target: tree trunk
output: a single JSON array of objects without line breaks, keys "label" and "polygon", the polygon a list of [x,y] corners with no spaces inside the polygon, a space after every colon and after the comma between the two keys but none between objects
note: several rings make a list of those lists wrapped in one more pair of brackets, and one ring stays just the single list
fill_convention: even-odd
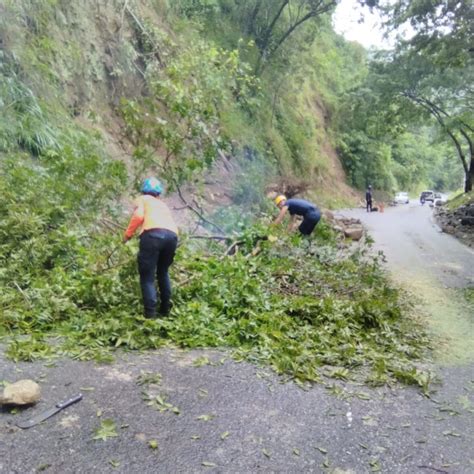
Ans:
[{"label": "tree trunk", "polygon": [[465,192],[469,192],[472,191],[472,187],[474,175],[474,145],[470,135],[467,131],[461,128],[460,131],[463,136],[466,140],[468,144],[469,148],[469,167],[466,166],[465,171],[466,171],[465,176]]},{"label": "tree trunk", "polygon": [[290,0],[283,0],[278,10],[270,24],[263,33],[261,38],[257,37],[256,40],[256,44],[259,50],[259,55],[256,66],[254,70],[254,75],[258,77],[261,71],[262,63],[266,60],[267,52],[273,30],[283,11],[288,4]]},{"label": "tree trunk", "polygon": [[255,5],[249,18],[246,27],[246,31],[247,35],[254,35],[256,34],[256,30],[255,25],[258,14],[262,4],[262,0],[257,0]]},{"label": "tree trunk", "polygon": [[263,55],[265,54],[267,48],[275,26],[289,2],[289,0],[283,0],[276,13],[269,25],[264,30],[261,37],[256,37],[256,44],[260,51],[260,54]]},{"label": "tree trunk", "polygon": [[469,168],[466,173],[465,178],[465,184],[464,191],[466,192],[470,192],[472,191],[472,187],[474,176],[474,158],[471,158],[471,160]]},{"label": "tree trunk", "polygon": [[[452,140],[455,145],[465,173],[465,181],[464,192],[471,192],[474,178],[474,144],[472,139],[468,132],[463,127],[459,127],[457,131],[464,137],[468,145],[468,156],[466,156],[459,140],[455,134],[455,130],[450,129],[446,123],[444,118],[450,118],[449,114],[432,102],[425,98],[416,96],[413,92],[405,91],[403,95],[423,107],[433,115]],[[472,131],[472,128],[464,124],[468,129]]]}]

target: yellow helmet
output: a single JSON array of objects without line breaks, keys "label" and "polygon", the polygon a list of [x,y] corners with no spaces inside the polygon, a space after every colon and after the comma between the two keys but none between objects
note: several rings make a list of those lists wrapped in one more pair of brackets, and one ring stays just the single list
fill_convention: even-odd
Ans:
[{"label": "yellow helmet", "polygon": [[286,201],[287,199],[285,195],[278,195],[275,199],[274,201],[277,206],[283,201]]}]

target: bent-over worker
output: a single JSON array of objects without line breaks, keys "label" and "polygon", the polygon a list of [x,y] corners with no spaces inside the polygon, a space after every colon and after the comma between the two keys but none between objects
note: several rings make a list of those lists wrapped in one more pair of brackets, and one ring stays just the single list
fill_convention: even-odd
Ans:
[{"label": "bent-over worker", "polygon": [[274,224],[280,224],[288,211],[291,216],[291,220],[289,229],[293,230],[295,226],[297,216],[300,216],[304,219],[298,228],[301,234],[306,235],[310,235],[321,218],[321,212],[315,205],[305,200],[293,198],[287,199],[285,195],[280,195],[275,198],[275,203],[280,210],[279,216],[275,219]]},{"label": "bent-over worker", "polygon": [[134,211],[127,229],[124,235],[124,243],[131,239],[137,229],[141,226],[138,259],[138,268],[143,299],[144,315],[147,319],[156,317],[157,299],[157,293],[155,285],[155,274],[158,281],[160,300],[159,312],[163,317],[169,314],[171,307],[171,285],[168,270],[173,261],[178,241],[178,229],[168,207],[160,198],[163,191],[160,181],[153,177],[149,177],[143,183],[141,196],[137,198]]}]

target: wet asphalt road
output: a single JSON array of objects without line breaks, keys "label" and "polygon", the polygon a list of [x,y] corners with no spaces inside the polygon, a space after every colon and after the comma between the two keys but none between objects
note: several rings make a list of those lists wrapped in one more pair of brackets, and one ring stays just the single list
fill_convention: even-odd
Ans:
[{"label": "wet asphalt road", "polygon": [[461,294],[461,289],[474,286],[474,250],[466,246],[450,235],[441,232],[434,219],[432,208],[426,204],[422,207],[418,201],[411,201],[409,204],[386,208],[384,213],[368,213],[363,209],[355,209],[340,212],[344,215],[360,219],[369,231],[371,237],[375,240],[374,248],[383,252],[386,258],[388,267],[395,281],[406,290],[412,293],[418,303],[416,312],[425,318],[429,327],[439,340],[435,352],[436,364],[443,366],[465,365],[471,368],[474,379],[474,308],[465,306],[465,301]]},{"label": "wet asphalt road", "polygon": [[[165,350],[121,355],[114,364],[102,366],[91,362],[59,360],[53,365],[44,361],[17,364],[0,357],[0,379],[12,382],[21,378],[33,378],[41,384],[43,392],[41,403],[18,413],[0,410],[0,473],[103,473],[259,472],[408,473],[474,473],[474,383],[473,360],[469,357],[448,362],[436,361],[441,384],[435,384],[433,398],[425,398],[416,388],[388,387],[370,389],[361,384],[326,380],[306,391],[292,383],[284,383],[267,369],[233,361],[226,352]],[[371,229],[376,242],[387,254],[389,266],[398,276],[411,274],[411,268],[421,269],[411,277],[428,276],[436,294],[446,286],[463,286],[472,276],[456,257],[473,258],[455,242],[437,248],[439,235],[429,222],[429,209],[406,206],[380,214],[364,215],[358,211]],[[82,401],[29,431],[15,428],[15,421],[40,412],[80,391],[85,395]],[[176,414],[169,410],[161,412],[146,404],[142,391],[162,396],[181,413]],[[104,440],[92,439],[104,419],[114,420],[116,436]],[[162,375],[161,384],[139,386],[136,381],[142,370]],[[417,252],[434,247],[437,256],[418,257]],[[148,443],[155,439],[159,446],[153,450]],[[467,340],[472,336],[467,325],[464,335]],[[199,364],[205,354],[210,363]],[[415,226],[412,239],[409,221]]]},{"label": "wet asphalt road", "polygon": [[[352,383],[319,385],[306,392],[291,383],[282,384],[273,374],[248,364],[221,359],[226,354],[215,352],[206,354],[216,365],[194,366],[193,361],[204,353],[167,350],[143,355],[126,355],[112,366],[98,366],[91,362],[59,361],[56,367],[47,367],[43,362],[15,364],[8,362],[2,366],[2,375],[11,381],[21,376],[38,379],[43,388],[43,400],[35,407],[18,414],[3,412],[0,416],[0,473],[48,472],[66,473],[121,472],[125,473],[226,472],[340,472],[361,473],[377,471],[393,473],[438,472],[468,473],[474,471],[473,436],[474,381],[466,371],[461,386],[459,376],[450,381],[450,370],[443,373],[444,383],[431,401],[412,388],[387,388],[371,389]],[[84,400],[29,431],[15,428],[15,421],[31,413],[38,413],[57,401],[67,398],[81,390]],[[180,410],[179,416],[169,411],[160,412],[146,405],[142,395],[143,390],[160,394]],[[118,436],[103,441],[92,438],[103,419],[113,419]],[[135,381],[142,370],[161,373],[163,382],[157,387],[139,387]],[[150,440],[158,441],[158,449],[149,448]]]},{"label": "wet asphalt road", "polygon": [[410,277],[418,278],[423,275],[445,286],[452,288],[459,287],[474,286],[474,251],[461,243],[453,237],[440,231],[432,216],[432,210],[427,203],[423,207],[416,201],[412,201],[408,204],[401,204],[394,207],[386,207],[384,213],[376,212],[368,213],[363,209],[354,209],[347,211],[341,211],[341,214],[361,219],[375,241],[376,248],[383,251],[386,256],[390,268],[395,276],[401,275],[409,281]]}]

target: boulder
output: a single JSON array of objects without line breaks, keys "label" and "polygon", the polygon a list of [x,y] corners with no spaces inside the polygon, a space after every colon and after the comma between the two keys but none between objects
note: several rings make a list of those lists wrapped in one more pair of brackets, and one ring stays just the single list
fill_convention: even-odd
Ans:
[{"label": "boulder", "polygon": [[359,219],[342,217],[343,218],[337,218],[337,222],[340,224],[342,224],[344,226],[361,225],[361,221]]},{"label": "boulder", "polygon": [[454,234],[455,230],[454,226],[450,225],[446,225],[442,227],[443,232],[444,232],[448,234]]},{"label": "boulder", "polygon": [[323,215],[326,219],[330,221],[334,221],[335,220],[335,216],[331,211],[327,210],[326,209],[323,213]]},{"label": "boulder", "polygon": [[20,380],[20,381],[7,385],[4,390],[3,396],[0,396],[0,404],[24,405],[33,404],[39,401],[41,395],[40,386],[35,382],[31,380]]},{"label": "boulder", "polygon": [[363,227],[354,225],[353,226],[347,227],[344,231],[345,236],[352,239],[353,240],[357,241],[361,239],[363,235]]},{"label": "boulder", "polygon": [[461,220],[461,225],[470,225],[470,226],[474,225],[474,217],[463,217]]}]

